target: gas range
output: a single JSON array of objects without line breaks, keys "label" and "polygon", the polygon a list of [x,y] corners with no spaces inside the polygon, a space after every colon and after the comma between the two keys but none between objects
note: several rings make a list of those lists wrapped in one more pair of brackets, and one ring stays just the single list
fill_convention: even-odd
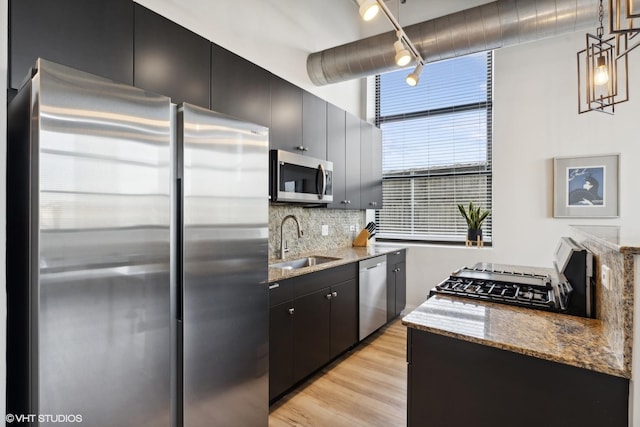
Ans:
[{"label": "gas range", "polygon": [[437,294],[452,295],[467,298],[564,313],[585,317],[595,317],[595,313],[592,277],[592,254],[570,238],[563,236],[556,250],[554,260],[554,270],[550,270],[550,275],[537,272],[545,269],[526,267],[480,263],[471,268],[467,267],[460,268],[430,291],[430,297]]},{"label": "gas range", "polygon": [[434,288],[431,293],[455,295],[474,299],[491,301],[558,312],[566,310],[571,288],[567,283],[552,280],[551,276],[503,269],[495,269],[485,264],[478,264],[472,268],[465,267],[458,270]]}]

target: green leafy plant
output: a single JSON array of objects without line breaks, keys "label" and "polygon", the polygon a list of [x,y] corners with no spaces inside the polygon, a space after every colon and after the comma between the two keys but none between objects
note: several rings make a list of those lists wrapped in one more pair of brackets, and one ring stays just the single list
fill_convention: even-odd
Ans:
[{"label": "green leafy plant", "polygon": [[467,210],[463,204],[458,204],[457,206],[460,212],[466,221],[468,226],[468,229],[472,230],[481,229],[482,223],[489,215],[491,213],[490,210],[483,210],[478,206],[474,206],[471,200]]}]

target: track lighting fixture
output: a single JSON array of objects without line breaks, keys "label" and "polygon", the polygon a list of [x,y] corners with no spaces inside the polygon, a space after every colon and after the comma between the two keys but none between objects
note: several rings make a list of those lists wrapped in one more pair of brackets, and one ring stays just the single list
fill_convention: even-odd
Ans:
[{"label": "track lighting fixture", "polygon": [[417,85],[419,81],[420,75],[423,69],[423,64],[419,62],[412,73],[409,74],[406,78],[406,83],[411,86],[415,86]]},{"label": "track lighting fixture", "polygon": [[376,0],[357,0],[359,7],[359,12],[361,16],[364,21],[369,21],[373,19],[379,12],[380,8]]},{"label": "track lighting fixture", "polygon": [[403,67],[409,64],[413,58],[410,52],[406,49],[404,44],[402,40],[402,35],[398,33],[398,40],[394,44],[395,51],[396,53],[395,58],[395,62],[398,66]]},{"label": "track lighting fixture", "polygon": [[[395,58],[395,62],[399,67],[403,67],[407,65],[414,59],[418,64],[413,72],[408,76],[406,80],[409,85],[413,86],[417,85],[421,71],[425,62],[421,55],[406,34],[396,19],[387,7],[384,0],[356,0],[359,7],[360,14],[365,21],[372,19],[379,10],[382,10],[395,30],[398,40],[394,42]],[[375,12],[369,12],[370,8],[375,8]]]}]

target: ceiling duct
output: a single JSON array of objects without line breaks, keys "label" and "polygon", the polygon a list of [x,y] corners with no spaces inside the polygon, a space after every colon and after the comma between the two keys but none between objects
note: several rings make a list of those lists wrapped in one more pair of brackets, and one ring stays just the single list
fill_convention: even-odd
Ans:
[{"label": "ceiling duct", "polygon": [[[587,27],[593,27],[597,17],[598,0],[499,0],[493,2],[406,27],[403,29],[427,63],[477,52],[506,47],[572,32]],[[310,54],[307,59],[307,71],[312,82],[319,86],[386,72],[399,68],[395,63],[394,43],[397,37],[394,31],[388,32]]]}]

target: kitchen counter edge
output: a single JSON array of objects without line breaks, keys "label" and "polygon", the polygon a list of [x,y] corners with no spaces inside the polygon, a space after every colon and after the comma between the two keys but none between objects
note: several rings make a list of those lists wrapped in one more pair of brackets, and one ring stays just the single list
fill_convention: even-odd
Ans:
[{"label": "kitchen counter edge", "polygon": [[451,296],[436,295],[423,303],[403,318],[402,323],[407,327],[493,347],[537,358],[556,362],[601,373],[629,379],[631,375],[608,345],[600,320],[584,318],[489,302],[482,302]]},{"label": "kitchen counter edge", "polygon": [[[339,259],[313,266],[298,269],[286,270],[270,267],[268,273],[268,279],[269,283],[299,276],[351,263],[358,262],[362,260],[402,250],[408,249],[403,246],[394,246],[386,245],[382,246],[374,245],[363,247],[345,247],[328,250],[315,251],[291,256],[286,258],[285,260],[302,258],[312,256],[334,257]],[[270,259],[269,264],[283,261],[278,259]]]}]

